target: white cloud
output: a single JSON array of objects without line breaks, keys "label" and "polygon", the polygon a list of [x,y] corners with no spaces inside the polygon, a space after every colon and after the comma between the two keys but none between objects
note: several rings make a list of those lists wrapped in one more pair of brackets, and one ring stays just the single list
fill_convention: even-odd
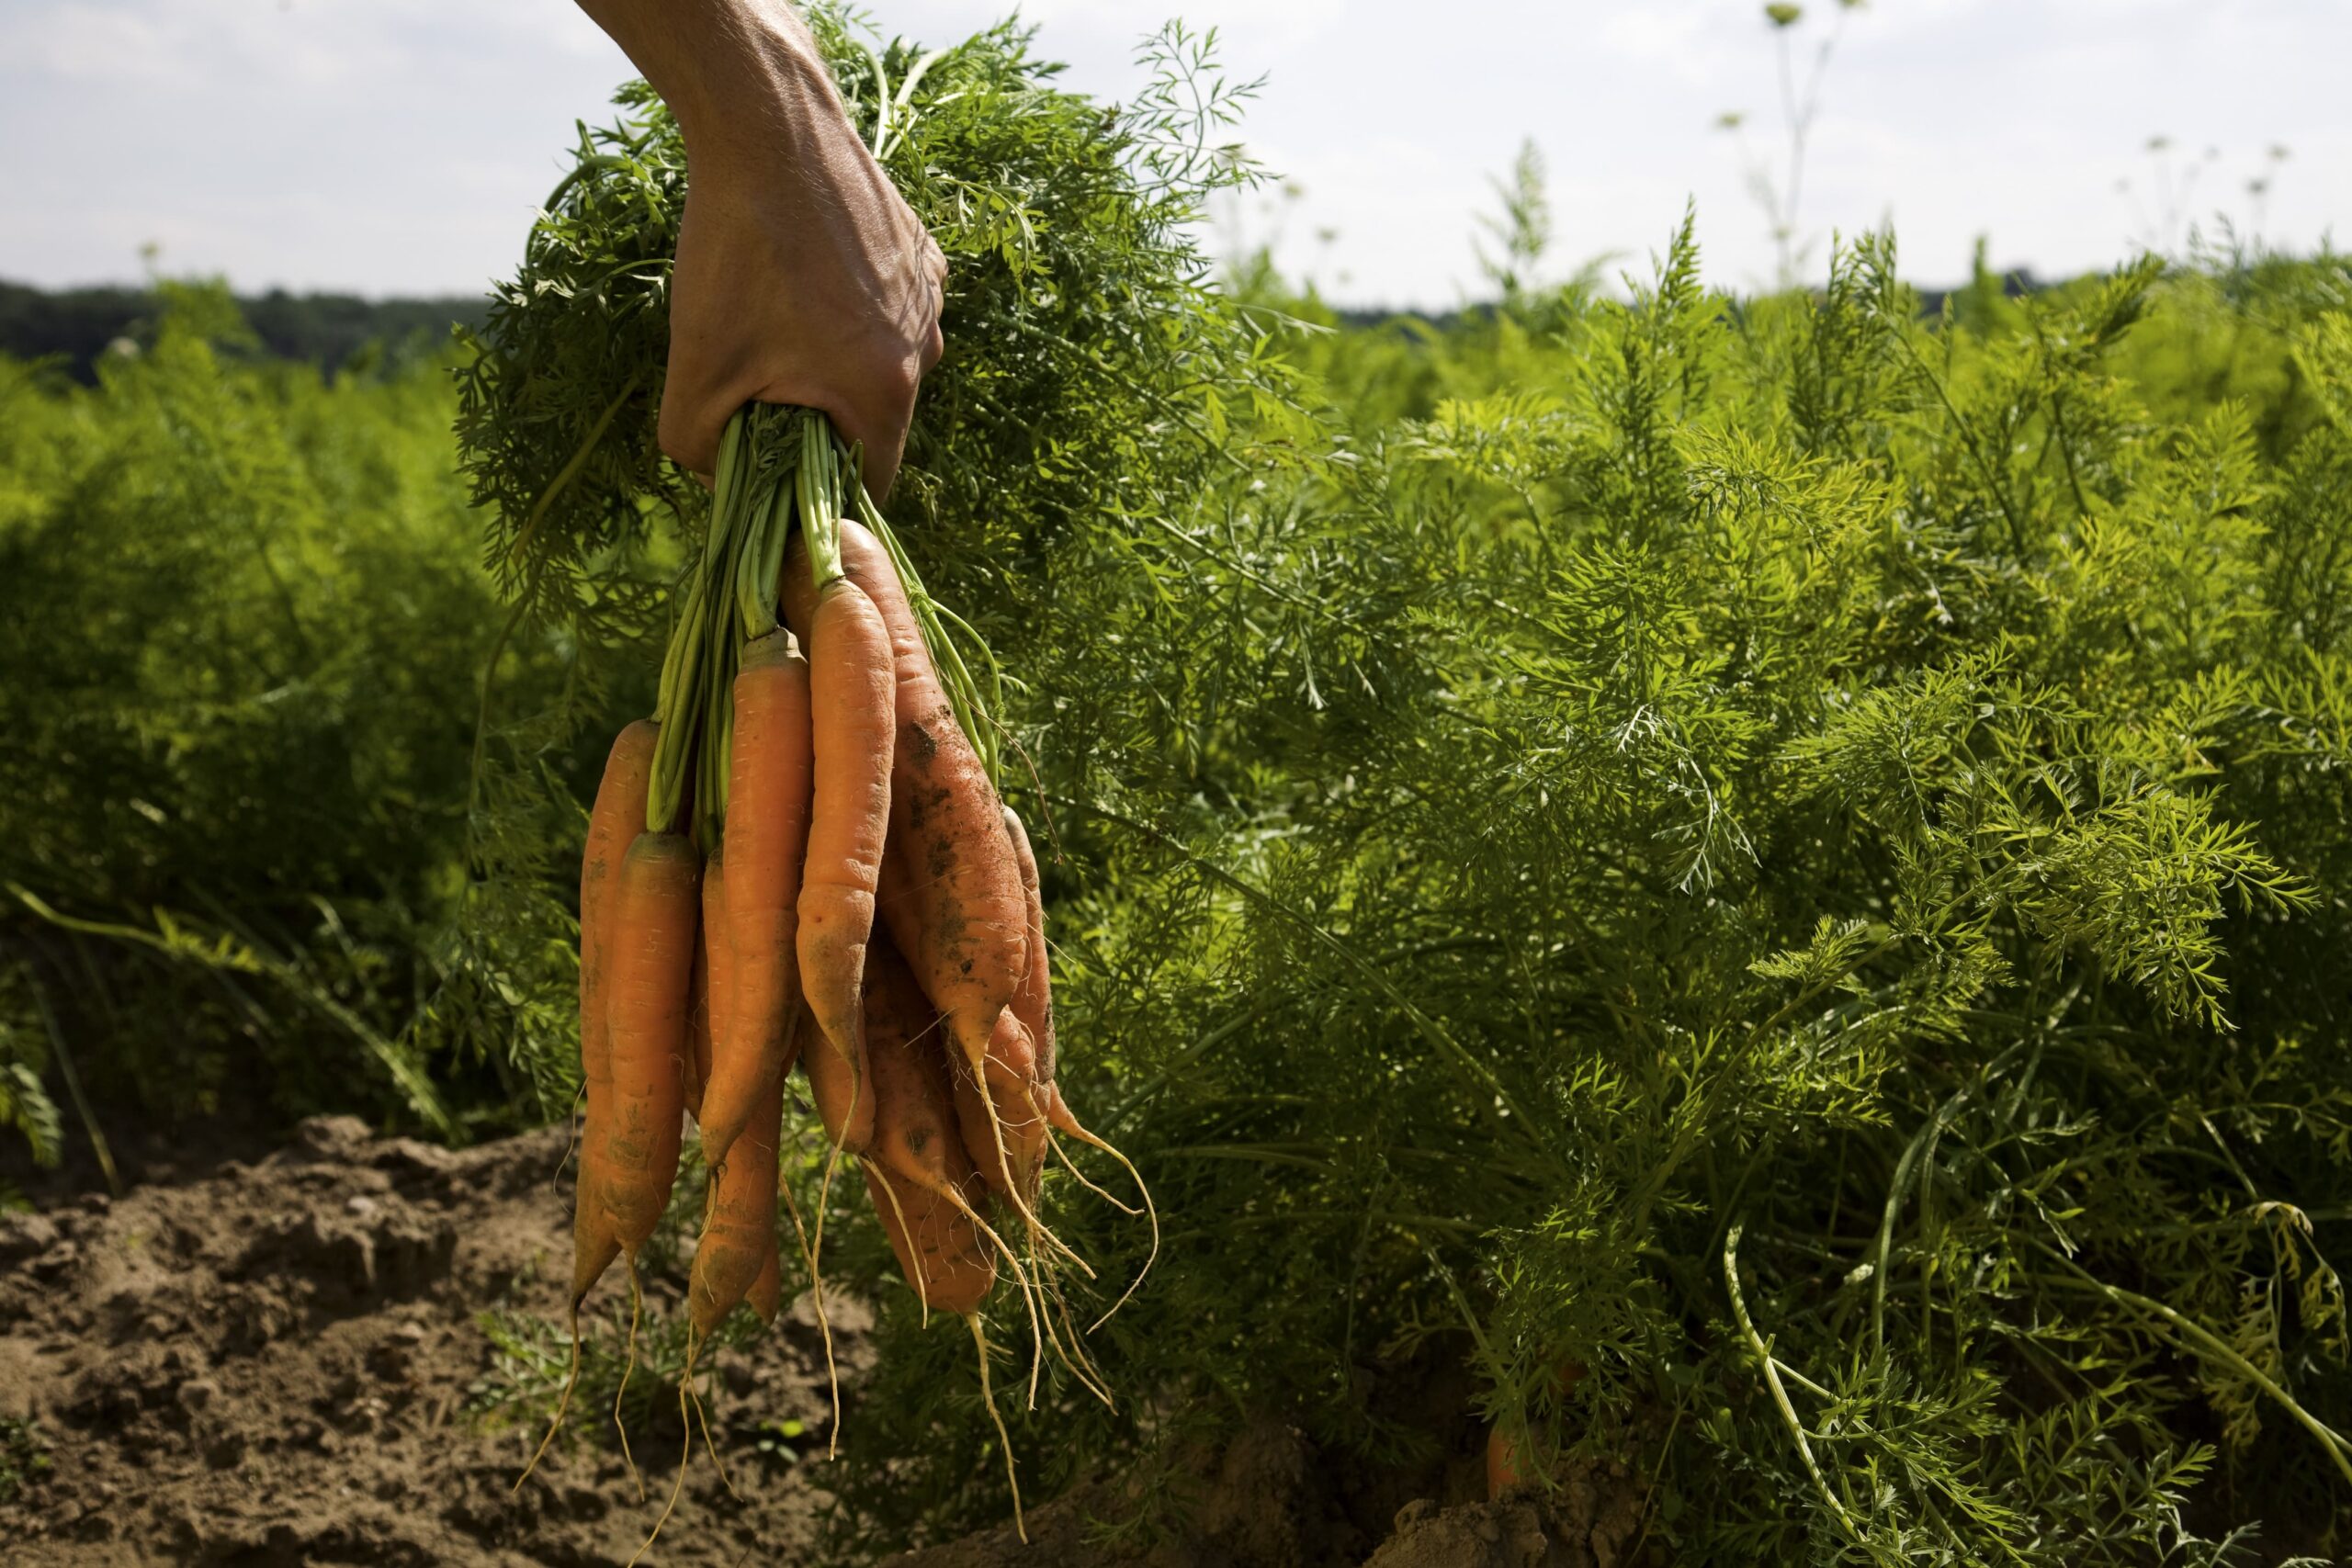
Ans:
[{"label": "white cloud", "polygon": [[187,52],[176,45],[169,19],[116,6],[68,3],[43,11],[28,7],[0,19],[0,59],[14,62],[10,74],[45,74],[63,82],[97,86],[139,87],[192,80]]}]

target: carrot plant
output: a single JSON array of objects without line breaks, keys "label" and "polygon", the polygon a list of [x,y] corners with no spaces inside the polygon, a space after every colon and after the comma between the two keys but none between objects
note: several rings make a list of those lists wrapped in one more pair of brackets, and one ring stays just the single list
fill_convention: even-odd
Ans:
[{"label": "carrot plant", "polygon": [[[476,524],[448,459],[447,362],[439,358],[338,374],[266,360],[218,287],[166,285],[150,319],[81,388],[51,365],[0,362],[0,718],[13,739],[1,750],[0,1117],[33,1134],[36,1154],[73,1152],[107,1178],[114,1148],[139,1131],[223,1111],[256,1124],[328,1111],[358,1111],[446,1136],[469,1121],[514,1122],[504,1001],[491,990],[476,1013],[418,1014],[416,998],[438,992],[457,955],[443,942],[459,887],[469,712],[497,598],[469,558]],[[560,661],[537,643],[514,650],[506,678],[537,705],[560,689]],[[542,795],[530,832],[560,832]]]},{"label": "carrot plant", "polygon": [[[2349,828],[2340,774],[2347,693],[2344,268],[2335,262],[2216,279],[2137,267],[2026,300],[1986,333],[1920,314],[1884,238],[1845,246],[1821,294],[1742,302],[1705,291],[1690,226],[1623,299],[1575,298],[1533,346],[1507,317],[1437,336],[1364,332],[1302,343],[1347,437],[1324,463],[1212,489],[1183,525],[1219,542],[1172,604],[1121,580],[1116,542],[1101,542],[1039,637],[1069,651],[1034,695],[1084,944],[1060,968],[1063,1034],[1121,1069],[1108,1131],[1140,1159],[1171,1225],[1154,1285],[1105,1330],[1114,1376],[1274,1407],[1365,1463],[1430,1455],[1383,1390],[1421,1353],[1469,1357],[1519,1453],[1619,1459],[1643,1480],[1645,1533],[1680,1561],[2132,1562],[2339,1550],[2352,1494],[2341,1285],[2352,1088],[2339,1051]],[[1079,1472],[1107,1448],[1197,1436],[1185,1414],[1136,1425],[1071,1398],[1051,1415]],[[2178,357],[2227,339],[2243,401],[2188,393]],[[927,1500],[955,1517],[986,1479],[972,1450],[941,1453]],[[1401,377],[1428,389],[1397,418],[1347,423],[1355,399],[1390,400]],[[891,1343],[876,1400],[919,1399],[920,1350],[902,1384]],[[1107,1227],[1072,1240],[1138,1265],[1140,1240]]]}]

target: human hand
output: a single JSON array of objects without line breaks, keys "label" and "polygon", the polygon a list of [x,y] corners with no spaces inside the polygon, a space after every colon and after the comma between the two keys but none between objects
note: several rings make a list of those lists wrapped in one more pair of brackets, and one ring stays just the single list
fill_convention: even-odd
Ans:
[{"label": "human hand", "polygon": [[946,266],[942,253],[859,138],[805,27],[780,0],[687,0],[667,11],[647,0],[582,0],[644,70],[677,116],[687,152],[688,190],[671,289],[671,344],[658,433],[663,452],[691,471],[711,473],[726,423],[745,401],[802,404],[828,412],[844,438],[864,444],[865,487],[878,500],[888,491],[900,460],[921,378],[943,352],[939,321]]}]

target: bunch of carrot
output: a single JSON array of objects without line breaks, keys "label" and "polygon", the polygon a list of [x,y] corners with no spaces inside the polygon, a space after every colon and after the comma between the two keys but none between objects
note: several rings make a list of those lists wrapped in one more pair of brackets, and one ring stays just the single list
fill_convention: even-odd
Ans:
[{"label": "bunch of carrot", "polygon": [[[739,1303],[772,1321],[780,1301],[778,1154],[789,1072],[797,1066],[834,1156],[855,1158],[905,1275],[923,1304],[966,1315],[989,1368],[979,1310],[1002,1270],[1015,1277],[1035,1337],[1100,1393],[1050,1267],[1055,1252],[1083,1267],[1038,1217],[1042,1169],[1057,1134],[1109,1148],[1080,1127],[1056,1086],[1054,1021],[1037,867],[1024,829],[993,785],[997,751],[982,694],[947,627],[976,637],[931,600],[857,479],[859,457],[815,411],[754,404],[731,422],[719,457],[711,529],[666,655],[656,716],[628,726],[615,741],[591,816],[581,883],[581,1039],[585,1105],[576,1213],[572,1313],[616,1258],[630,1270],[671,1199],[686,1115],[697,1122],[710,1183],[688,1294],[693,1356]],[[1018,1255],[988,1215],[997,1204],[1017,1218],[1027,1246]],[[814,1281],[825,1215],[800,1245]]]}]

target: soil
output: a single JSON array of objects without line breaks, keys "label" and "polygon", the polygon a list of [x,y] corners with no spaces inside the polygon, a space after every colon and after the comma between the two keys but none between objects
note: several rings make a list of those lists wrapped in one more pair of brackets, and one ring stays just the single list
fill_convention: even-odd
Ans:
[{"label": "soil", "polygon": [[[1104,1546],[1096,1520],[1125,1516],[1117,1485],[1102,1483],[1029,1512],[1025,1544],[1010,1525],[891,1560],[887,1568],[1622,1568],[1634,1562],[1640,1533],[1639,1491],[1623,1469],[1602,1465],[1574,1472],[1548,1495],[1526,1489],[1489,1503],[1484,1495],[1483,1460],[1464,1457],[1404,1472],[1366,1471],[1333,1461],[1294,1430],[1268,1421],[1244,1430],[1222,1452],[1201,1456],[1188,1478],[1192,1513],[1171,1538],[1147,1548],[1120,1551]],[[1385,1500],[1417,1481],[1429,1492],[1385,1514]]]},{"label": "soil", "polygon": [[[476,1395],[496,1355],[480,1317],[491,1305],[557,1317],[569,1260],[568,1193],[551,1181],[565,1151],[561,1127],[458,1152],[371,1133],[353,1118],[305,1122],[290,1145],[253,1162],[154,1164],[121,1199],[38,1193],[35,1212],[0,1216],[0,1561],[74,1568],[192,1564],[583,1568],[628,1562],[661,1510],[675,1459],[645,1456],[652,1498],[644,1505],[618,1452],[578,1443],[551,1450],[526,1485],[514,1485],[538,1436],[534,1421],[485,1417]],[[1187,1524],[1147,1551],[1107,1547],[1091,1523],[1120,1500],[1108,1480],[1029,1512],[1026,1547],[1009,1527],[891,1559],[891,1568],[1056,1568],[1130,1562],[1148,1568],[1617,1568],[1640,1532],[1634,1483],[1598,1468],[1548,1495],[1487,1500],[1461,1391],[1441,1374],[1398,1395],[1450,1412],[1464,1434],[1455,1456],[1407,1472],[1355,1472],[1279,1424],[1257,1425],[1192,1466]],[[787,1461],[765,1423],[794,1419],[813,1461],[831,1411],[813,1310],[804,1297],[758,1342],[718,1358],[708,1420],[743,1495],[731,1498],[707,1461],[691,1468],[676,1517],[646,1562],[684,1568],[824,1562],[822,1464]],[[871,1353],[858,1303],[832,1303],[834,1340],[850,1401]],[[28,1419],[48,1466],[21,1479],[27,1449],[10,1440]]]},{"label": "soil", "polygon": [[[528,1485],[513,1486],[538,1434],[521,1420],[490,1430],[467,1406],[493,1354],[476,1317],[490,1304],[559,1315],[569,1252],[568,1200],[550,1184],[566,1145],[560,1127],[460,1152],[371,1134],[356,1119],[305,1122],[291,1146],[249,1165],[228,1160],[205,1174],[0,1219],[0,1416],[33,1417],[52,1462],[0,1517],[7,1560],[96,1568],[167,1563],[583,1564],[628,1562],[659,1509],[642,1506],[618,1454],[582,1445],[550,1451]],[[800,1557],[814,1540],[825,1498],[794,1471],[763,1481],[737,1505],[707,1463],[693,1470],[680,1510],[696,1528],[663,1536],[657,1562],[694,1565]],[[736,1423],[790,1412],[821,1427],[828,1407],[809,1317],[763,1339],[746,1365],[722,1366],[714,1428],[733,1452],[752,1449]],[[861,1347],[854,1322],[838,1342],[854,1366]]]}]

